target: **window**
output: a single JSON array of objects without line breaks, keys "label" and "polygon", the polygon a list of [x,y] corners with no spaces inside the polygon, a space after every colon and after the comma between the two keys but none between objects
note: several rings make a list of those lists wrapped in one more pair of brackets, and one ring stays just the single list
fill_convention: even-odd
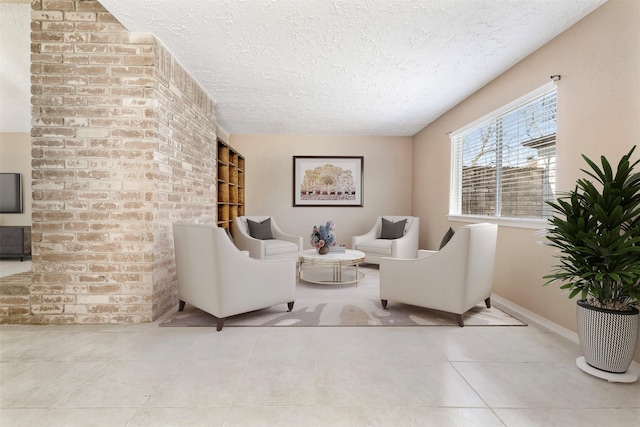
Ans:
[{"label": "window", "polygon": [[456,215],[524,219],[545,219],[551,217],[552,209],[544,202],[553,200],[555,190],[556,105],[557,95],[555,86],[552,82],[469,125],[451,134],[452,148],[452,167],[450,205],[450,215]]}]

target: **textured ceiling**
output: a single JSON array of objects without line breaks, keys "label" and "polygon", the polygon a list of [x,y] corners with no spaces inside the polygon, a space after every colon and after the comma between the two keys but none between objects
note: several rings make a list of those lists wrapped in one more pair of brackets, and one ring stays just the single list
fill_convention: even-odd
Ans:
[{"label": "textured ceiling", "polygon": [[607,0],[277,0],[135,0],[101,0],[102,4],[131,31],[152,33],[163,42],[214,99],[218,106],[218,123],[229,133],[266,133],[392,135],[412,135],[602,4]]}]

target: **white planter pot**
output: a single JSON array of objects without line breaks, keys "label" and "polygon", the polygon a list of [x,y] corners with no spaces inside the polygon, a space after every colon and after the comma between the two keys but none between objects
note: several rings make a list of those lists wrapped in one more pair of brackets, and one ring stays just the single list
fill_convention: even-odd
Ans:
[{"label": "white planter pot", "polygon": [[583,300],[579,300],[577,308],[577,322],[578,336],[586,363],[592,367],[610,373],[626,373],[633,359],[638,339],[639,315],[640,311],[636,308],[628,312],[603,309],[590,306]]}]

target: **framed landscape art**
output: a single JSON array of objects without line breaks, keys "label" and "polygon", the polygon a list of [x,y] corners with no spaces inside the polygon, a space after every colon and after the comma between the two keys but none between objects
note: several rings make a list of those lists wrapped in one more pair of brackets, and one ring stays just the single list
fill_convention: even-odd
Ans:
[{"label": "framed landscape art", "polygon": [[347,206],[363,207],[363,156],[350,157],[344,156],[325,157],[321,156],[293,156],[293,206]]}]

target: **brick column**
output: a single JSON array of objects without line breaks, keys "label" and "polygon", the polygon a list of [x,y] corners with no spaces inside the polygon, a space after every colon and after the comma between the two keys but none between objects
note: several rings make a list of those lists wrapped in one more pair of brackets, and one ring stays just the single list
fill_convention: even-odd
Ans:
[{"label": "brick column", "polygon": [[96,1],[66,0],[34,0],[32,4],[32,94],[33,280],[31,288],[31,321],[39,323],[134,323],[151,321],[177,304],[171,223],[182,220],[215,222],[215,106],[213,101],[160,43],[152,35],[130,33]]}]

